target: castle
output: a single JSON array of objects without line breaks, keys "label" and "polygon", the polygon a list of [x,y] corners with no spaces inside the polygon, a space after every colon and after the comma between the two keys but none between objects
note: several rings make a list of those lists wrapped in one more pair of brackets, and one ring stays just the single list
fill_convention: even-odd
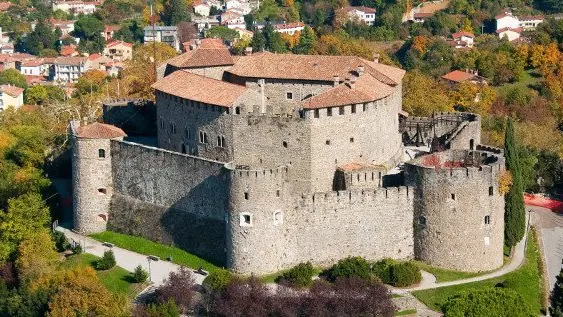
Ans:
[{"label": "castle", "polygon": [[[217,40],[204,40],[192,46],[190,51],[169,61],[163,78],[155,82],[157,147],[131,141],[122,129],[109,124],[72,125],[73,147],[74,226],[79,232],[92,233],[109,229],[175,245],[241,274],[267,274],[307,261],[320,266],[327,266],[346,256],[361,256],[373,260],[384,258],[407,259],[415,258],[439,267],[472,272],[492,270],[503,265],[504,197],[499,191],[498,180],[504,169],[503,151],[480,144],[480,116],[467,113],[441,113],[429,118],[409,118],[401,111],[403,70],[371,60],[348,56],[317,56],[259,53],[235,57]],[[433,153],[418,152],[416,145],[431,146]]]}]

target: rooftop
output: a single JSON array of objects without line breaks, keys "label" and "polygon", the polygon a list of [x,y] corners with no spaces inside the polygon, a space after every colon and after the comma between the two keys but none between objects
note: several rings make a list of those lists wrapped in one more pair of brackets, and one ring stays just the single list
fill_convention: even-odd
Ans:
[{"label": "rooftop", "polygon": [[119,40],[114,40],[106,44],[106,47],[109,48],[122,45],[125,46],[132,48],[133,44]]},{"label": "rooftop", "polygon": [[441,77],[444,79],[455,82],[463,82],[468,80],[476,76],[475,74],[474,74],[459,70],[455,70]]},{"label": "rooftop", "polygon": [[78,57],[59,57],[55,59],[54,63],[57,65],[79,65],[86,62],[88,58],[86,57],[80,57],[76,56]]},{"label": "rooftop", "polygon": [[[182,98],[199,102],[225,107],[231,107],[236,100],[244,93],[248,90],[246,87],[222,81],[191,73],[186,70],[179,70],[157,81],[152,87],[156,90]],[[205,87],[205,89],[199,89],[196,87]]]},{"label": "rooftop", "polygon": [[112,125],[96,122],[85,126],[81,126],[76,129],[76,136],[81,138],[94,139],[110,139],[127,136],[122,129],[119,128]]},{"label": "rooftop", "polygon": [[376,9],[364,6],[348,6],[343,8],[346,12],[349,12],[355,10],[360,11],[366,13],[376,13]]},{"label": "rooftop", "polygon": [[24,91],[24,89],[16,86],[8,85],[0,85],[0,91],[9,95],[13,97],[17,97],[21,95]]},{"label": "rooftop", "polygon": [[152,31],[153,29],[157,31],[177,31],[177,27],[175,26],[146,26],[144,29],[145,33],[147,31]]},{"label": "rooftop", "polygon": [[452,36],[454,39],[459,38],[463,36],[473,38],[476,36],[474,34],[466,31],[462,31],[452,34]]},{"label": "rooftop", "polygon": [[189,45],[197,46],[192,50],[190,50],[168,61],[168,64],[180,68],[204,67],[211,66],[220,66],[233,65],[234,63],[233,59],[228,49],[220,39],[202,39],[198,44],[194,41]]},{"label": "rooftop", "polygon": [[354,171],[366,169],[385,169],[384,167],[376,165],[365,163],[356,162],[352,162],[337,167],[341,170],[344,171]]},{"label": "rooftop", "polygon": [[522,28],[518,27],[519,28],[515,28],[505,27],[507,28],[502,28],[495,31],[499,34],[505,32],[510,31],[518,33],[520,33],[524,30]]}]

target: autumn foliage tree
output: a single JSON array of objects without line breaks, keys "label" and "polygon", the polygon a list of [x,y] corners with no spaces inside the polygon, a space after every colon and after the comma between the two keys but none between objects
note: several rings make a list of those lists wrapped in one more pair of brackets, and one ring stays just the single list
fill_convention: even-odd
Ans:
[{"label": "autumn foliage tree", "polygon": [[454,104],[445,86],[441,83],[426,75],[425,75],[418,71],[413,71],[406,74],[403,81],[403,110],[414,116],[427,116],[431,115],[435,112],[449,111],[453,111],[453,106]]}]

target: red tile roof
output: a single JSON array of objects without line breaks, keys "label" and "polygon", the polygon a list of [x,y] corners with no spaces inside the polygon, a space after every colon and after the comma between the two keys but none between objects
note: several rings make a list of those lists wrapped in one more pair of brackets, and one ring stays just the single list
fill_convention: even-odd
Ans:
[{"label": "red tile roof", "polygon": [[303,22],[294,22],[294,23],[276,24],[272,25],[275,30],[286,29],[302,27],[306,26],[305,25]]},{"label": "red tile roof", "polygon": [[180,68],[192,68],[216,66],[222,66],[233,65],[234,63],[233,59],[228,49],[220,39],[203,39],[198,47],[185,53],[173,58],[167,62],[168,64]]},{"label": "red tile roof", "polygon": [[343,8],[346,12],[351,12],[349,11],[357,10],[366,13],[375,13],[377,12],[375,8],[372,8],[364,6],[348,6]]},{"label": "red tile roof", "polygon": [[77,49],[76,45],[70,44],[72,45],[65,45],[61,47],[60,55],[63,56],[67,57],[77,53]]},{"label": "red tile roof", "polygon": [[159,80],[151,86],[156,90],[175,96],[186,99],[213,105],[225,107],[231,107],[240,96],[249,90],[246,87],[219,80],[214,79],[191,73],[187,70],[179,70]]},{"label": "red tile roof", "polygon": [[7,9],[13,4],[9,2],[0,2],[0,10],[1,12],[9,10]]},{"label": "red tile roof", "polygon": [[86,62],[88,58],[86,57],[80,57],[76,56],[78,57],[59,57],[55,59],[54,64],[61,65],[78,65]]},{"label": "red tile roof", "polygon": [[468,80],[476,76],[473,74],[458,70],[455,70],[441,77],[444,79],[451,81],[460,83]]},{"label": "red tile roof", "polygon": [[94,53],[90,55],[89,54],[88,59],[89,61],[93,61],[101,57],[102,56],[98,53]]},{"label": "red tile roof", "polygon": [[527,21],[542,20],[542,21],[546,18],[542,15],[531,15],[529,16],[520,16],[519,19],[521,21]]},{"label": "red tile roof", "polygon": [[81,126],[77,128],[76,132],[76,136],[80,138],[95,139],[111,139],[116,138],[123,137],[127,136],[122,129],[119,128],[112,125],[95,122],[91,124],[85,126]]},{"label": "red tile roof", "polygon": [[28,60],[22,61],[21,66],[22,67],[36,67],[44,64],[43,59],[31,59],[33,60]]},{"label": "red tile roof", "polygon": [[43,76],[27,75],[25,75],[27,85],[30,86],[36,84],[42,83],[46,83],[47,82],[47,78]]},{"label": "red tile roof", "polygon": [[510,12],[505,11],[500,14],[496,16],[495,17],[496,20],[503,19],[501,18],[508,17],[514,17],[512,13]]},{"label": "red tile roof", "polygon": [[120,45],[123,45],[132,48],[133,45],[130,43],[118,40],[115,40],[108,43],[107,43],[106,47],[108,47],[108,48]]},{"label": "red tile roof", "polygon": [[0,91],[1,91],[15,98],[16,98],[21,95],[24,91],[24,89],[16,86],[8,85],[0,85]]},{"label": "red tile roof", "polygon": [[454,39],[461,38],[463,36],[473,38],[475,38],[475,35],[469,32],[465,31],[462,31],[452,34],[452,36]]}]

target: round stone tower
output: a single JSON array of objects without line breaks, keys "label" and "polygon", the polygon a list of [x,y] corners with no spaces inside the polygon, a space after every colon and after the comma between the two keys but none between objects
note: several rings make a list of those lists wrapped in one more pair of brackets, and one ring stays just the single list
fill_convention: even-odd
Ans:
[{"label": "round stone tower", "polygon": [[227,230],[227,267],[236,273],[247,274],[263,274],[275,272],[282,268],[284,256],[283,252],[285,246],[283,237],[285,205],[288,194],[286,179],[287,167],[280,167],[275,169],[257,170],[245,170],[235,169],[231,171],[231,178]]},{"label": "round stone tower", "polygon": [[501,151],[492,152],[463,150],[451,150],[424,156],[405,164],[405,178],[407,185],[415,188],[414,205],[414,245],[416,258],[434,266],[461,271],[476,272],[492,270],[503,265],[504,220],[504,197],[499,191],[499,178],[504,169],[504,158]]},{"label": "round stone tower", "polygon": [[73,122],[71,126],[73,135],[72,142],[72,170],[73,192],[73,216],[74,228],[79,232],[86,234],[105,231],[107,226],[109,207],[113,189],[111,153],[111,140],[122,140],[126,135],[122,130],[114,126],[100,123],[95,123],[79,127],[77,122]]}]

